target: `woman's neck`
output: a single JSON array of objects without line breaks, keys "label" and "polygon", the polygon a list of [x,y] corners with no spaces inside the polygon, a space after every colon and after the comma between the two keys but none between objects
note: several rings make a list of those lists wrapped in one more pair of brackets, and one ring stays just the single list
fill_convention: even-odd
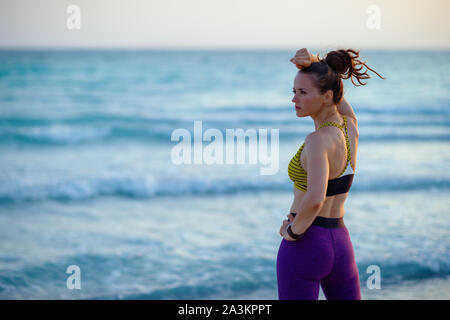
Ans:
[{"label": "woman's neck", "polygon": [[328,122],[337,122],[339,125],[342,121],[342,117],[337,110],[336,104],[332,106],[322,108],[321,112],[312,118],[313,118],[315,126],[315,130],[317,131],[320,126]]}]

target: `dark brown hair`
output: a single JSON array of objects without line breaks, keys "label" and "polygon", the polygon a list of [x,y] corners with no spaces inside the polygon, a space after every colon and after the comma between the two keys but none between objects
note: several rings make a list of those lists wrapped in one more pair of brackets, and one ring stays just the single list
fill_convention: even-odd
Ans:
[{"label": "dark brown hair", "polygon": [[[303,73],[312,74],[316,85],[322,95],[328,90],[332,90],[333,94],[333,101],[336,105],[341,101],[343,94],[343,84],[342,79],[350,79],[355,86],[364,85],[367,84],[361,81],[372,77],[367,73],[369,69],[381,78],[386,79],[365,64],[366,63],[358,59],[359,57],[359,52],[352,49],[342,50],[343,49],[329,52],[325,57],[318,62],[314,62],[308,67],[304,68],[299,71]],[[354,79],[356,79],[359,84],[355,83]],[[363,66],[367,69],[363,72]]]}]

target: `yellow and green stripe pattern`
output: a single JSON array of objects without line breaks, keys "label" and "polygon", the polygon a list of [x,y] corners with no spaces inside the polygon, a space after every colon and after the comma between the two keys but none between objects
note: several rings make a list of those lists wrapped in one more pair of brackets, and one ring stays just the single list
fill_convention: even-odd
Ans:
[{"label": "yellow and green stripe pattern", "polygon": [[[304,147],[304,142],[300,148],[291,160],[288,167],[288,174],[290,178],[294,183],[294,186],[301,191],[306,192],[307,190],[307,172],[302,168],[300,158],[301,153]],[[343,130],[344,135],[346,140],[347,154],[347,158],[348,160],[345,167],[341,173],[338,177],[339,177],[345,172],[347,168],[349,163],[354,171],[351,161],[351,156],[347,128],[347,121],[345,116],[343,116],[344,120],[344,125],[340,125],[334,122],[328,122],[320,126],[319,129],[325,126],[335,126]]]}]

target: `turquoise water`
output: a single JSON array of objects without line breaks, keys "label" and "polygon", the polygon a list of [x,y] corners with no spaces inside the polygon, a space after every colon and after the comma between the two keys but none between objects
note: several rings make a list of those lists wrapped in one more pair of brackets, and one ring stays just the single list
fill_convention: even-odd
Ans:
[{"label": "turquoise water", "polygon": [[[314,126],[310,118],[295,118],[291,92],[296,69],[289,61],[292,51],[149,51],[145,52],[57,51],[0,51],[0,242],[0,299],[199,299],[241,297],[276,298],[276,255],[281,239],[277,230],[292,204],[292,184],[287,175],[287,164]],[[346,206],[345,221],[352,237],[364,298],[370,299],[422,297],[432,299],[449,298],[450,246],[448,213],[450,184],[450,52],[368,51],[362,53],[368,64],[388,79],[369,78],[367,87],[353,87],[349,81],[345,82],[345,94],[358,115],[360,136],[356,174]],[[181,127],[193,133],[195,120],[201,120],[204,129],[215,128],[223,133],[230,128],[257,129],[279,129],[279,169],[275,175],[260,175],[261,164],[175,165],[171,160],[172,132]],[[66,268],[75,264],[81,269],[81,290],[68,290]],[[369,265],[378,265],[381,271],[381,289],[369,290],[366,284]]]}]

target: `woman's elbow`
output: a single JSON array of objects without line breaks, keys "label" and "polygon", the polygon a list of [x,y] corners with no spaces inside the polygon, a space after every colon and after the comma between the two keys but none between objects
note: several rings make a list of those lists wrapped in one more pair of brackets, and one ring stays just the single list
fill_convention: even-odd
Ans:
[{"label": "woman's elbow", "polygon": [[325,197],[312,195],[309,195],[308,200],[309,205],[313,208],[316,209],[320,209],[323,205],[325,201]]}]

